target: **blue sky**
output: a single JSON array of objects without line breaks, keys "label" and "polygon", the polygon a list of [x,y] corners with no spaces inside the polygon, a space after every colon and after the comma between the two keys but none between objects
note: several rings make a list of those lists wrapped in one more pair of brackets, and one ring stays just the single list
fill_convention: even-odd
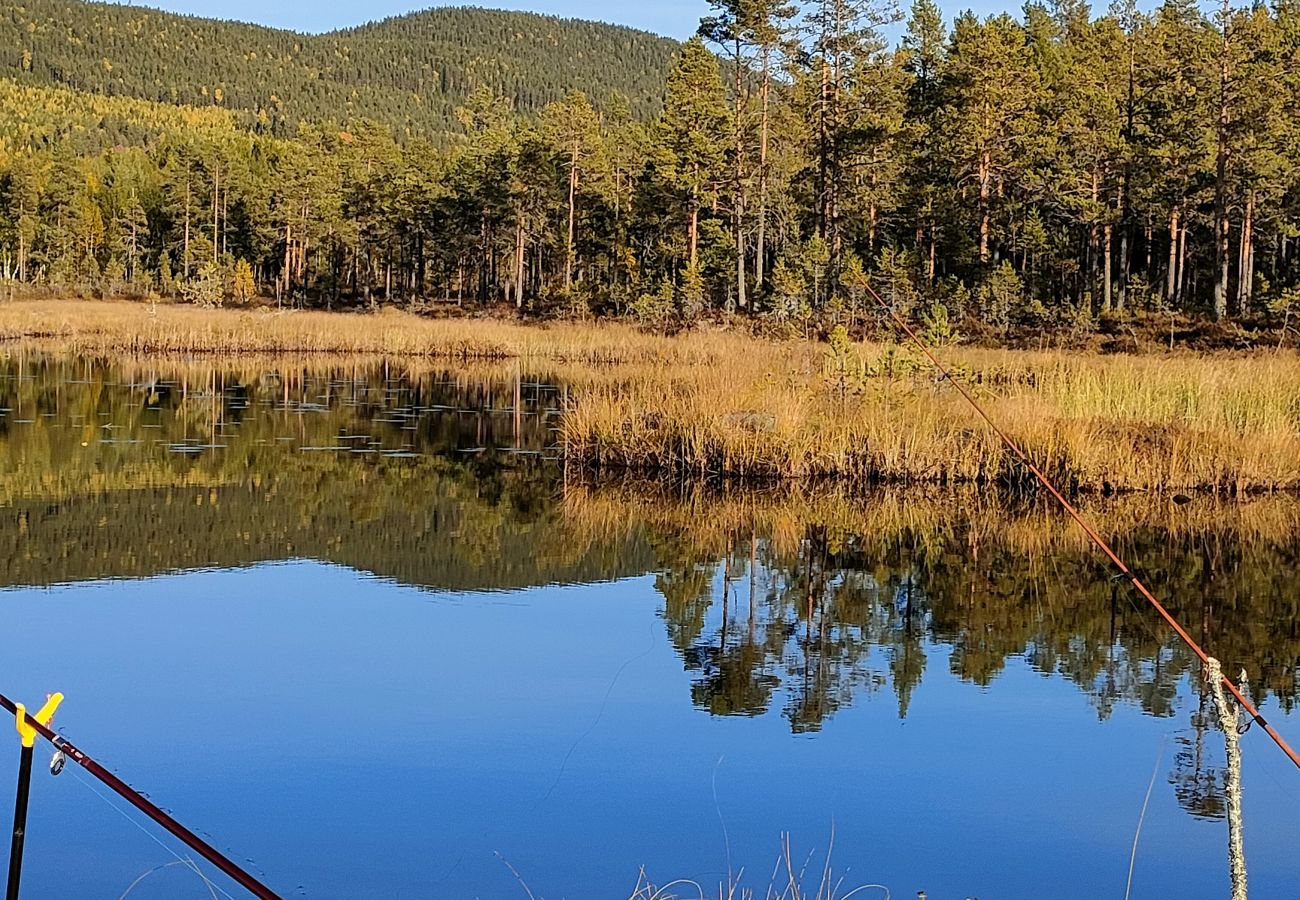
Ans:
[{"label": "blue sky", "polygon": [[[284,0],[278,3],[268,3],[263,0],[152,0],[137,4],[208,17],[235,19],[294,30],[320,32],[404,13],[438,4],[413,0],[341,0],[331,3],[318,0]],[[477,5],[499,8],[522,9],[563,16],[614,22],[684,39],[693,33],[701,16],[709,12],[708,0],[655,0],[638,3],[615,3],[586,0],[481,0]],[[987,1],[983,3],[940,4],[950,13],[960,7],[972,6],[981,13],[1002,9]],[[905,10],[909,0],[901,0],[900,4]],[[1020,9],[1017,2],[1011,8]]]}]

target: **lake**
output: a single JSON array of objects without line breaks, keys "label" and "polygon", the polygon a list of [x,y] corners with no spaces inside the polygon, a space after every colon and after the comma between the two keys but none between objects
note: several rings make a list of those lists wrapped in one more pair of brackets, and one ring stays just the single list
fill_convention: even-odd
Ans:
[{"label": "lake", "polygon": [[[1222,898],[1228,894],[1222,739],[1195,660],[1059,514],[1037,500],[963,491],[848,492],[827,486],[661,484],[567,474],[555,440],[566,391],[545,372],[366,362],[76,360],[14,352],[0,360],[0,595],[9,628],[0,691],[34,705],[54,689],[68,696],[54,723],[69,738],[287,897],[631,897],[641,874],[712,896],[729,876],[761,896],[799,871],[811,896],[830,852],[837,897],[871,883],[858,897],[1122,898],[1136,826],[1152,785],[1132,876],[1132,897]],[[1300,505],[1286,497],[1234,503],[1134,497],[1088,501],[1085,510],[1230,674],[1244,668],[1263,713],[1294,741],[1300,648]],[[51,778],[39,745],[28,829],[24,897],[103,897],[138,897],[210,896],[209,888],[167,852],[179,847],[74,766]],[[1244,737],[1245,836],[1252,888],[1258,897],[1300,896],[1299,774],[1256,727]],[[11,803],[19,750],[15,739],[0,763],[0,803]]]}]

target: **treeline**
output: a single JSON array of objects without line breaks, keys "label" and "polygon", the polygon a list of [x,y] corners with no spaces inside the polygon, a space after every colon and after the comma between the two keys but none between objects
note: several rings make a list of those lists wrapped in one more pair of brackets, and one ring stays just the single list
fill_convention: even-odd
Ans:
[{"label": "treeline", "polygon": [[641,122],[626,101],[595,105],[577,90],[528,117],[491,88],[478,88],[457,111],[459,134],[448,146],[396,137],[375,122],[303,126],[291,140],[238,127],[200,132],[111,97],[90,101],[107,120],[155,117],[151,135],[130,146],[93,147],[67,139],[62,102],[35,103],[19,87],[6,87],[0,179],[0,260],[8,277],[24,282],[179,295],[204,304],[264,295],[323,305],[451,300],[637,316],[655,324],[690,321],[719,310],[743,310],[785,324],[863,320],[871,284],[899,310],[946,321],[965,318],[988,326],[1086,324],[1110,310],[1152,309],[1247,317],[1269,310],[1287,316],[1300,298],[1300,4],[1293,0],[1205,17],[1192,2],[1169,0],[1149,15],[1129,3],[1097,17],[1083,3],[1028,4],[1023,18],[961,16],[948,28],[932,0],[917,0],[897,48],[881,37],[891,12],[866,0],[819,0],[803,7],[717,0],[715,16],[682,48],[667,78],[660,116]]},{"label": "treeline", "polygon": [[510,98],[518,110],[531,115],[579,85],[601,101],[615,91],[627,97],[635,114],[648,119],[658,112],[664,78],[677,42],[624,27],[526,13],[466,8],[435,8],[329,34],[311,35],[242,23],[194,17],[118,3],[87,3],[80,0],[26,0],[0,13],[0,72],[30,83],[180,105],[213,106],[238,112],[246,127],[292,138],[301,122],[343,121],[362,116],[381,121],[401,137],[437,138],[455,128],[455,108],[480,85]]}]

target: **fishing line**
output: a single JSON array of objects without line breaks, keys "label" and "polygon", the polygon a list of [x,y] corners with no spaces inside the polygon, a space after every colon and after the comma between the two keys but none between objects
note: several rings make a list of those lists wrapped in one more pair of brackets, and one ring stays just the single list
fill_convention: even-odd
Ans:
[{"label": "fishing line", "polygon": [[1136,828],[1131,849],[1124,900],[1129,900],[1136,861],[1139,842],[1153,789],[1159,774],[1163,759],[1167,735],[1162,737],[1142,806]]},{"label": "fishing line", "polygon": [[[1089,522],[1064,496],[1011,436],[996,423],[967,388],[870,284],[865,284],[866,289],[899,328],[994,432],[1002,442],[1079,526],[1089,538],[1186,644],[1201,660],[1203,664],[1208,664],[1209,656]],[[1229,691],[1249,717],[1250,722],[1257,723],[1299,769],[1300,756],[1261,714],[1256,706],[1229,677],[1221,675],[1222,684]]]},{"label": "fishing line", "polygon": [[[657,647],[655,624],[651,622],[650,631],[650,645],[642,652],[626,660],[615,673],[606,690],[596,716],[585,731],[572,743],[563,759],[559,771],[547,790],[528,811],[531,816],[550,796],[562,778],[568,763],[577,746],[593,732],[601,720],[615,685],[625,670],[632,664],[650,654]],[[443,875],[432,883],[436,885],[444,883],[460,866],[468,850],[463,852]]]},{"label": "fishing line", "polygon": [[[118,898],[118,900],[125,900],[135,889],[140,884],[157,872],[183,864],[174,861],[161,864],[147,870],[137,877]],[[212,897],[215,899],[215,893]]]},{"label": "fishing line", "polygon": [[534,812],[551,794],[561,779],[567,766],[569,760],[579,744],[587,738],[595,729],[601,720],[615,685],[625,670],[633,663],[649,655],[657,646],[655,625],[652,621],[650,628],[651,641],[649,646],[642,652],[625,661],[618,669],[607,687],[596,716],[587,729],[572,744],[562,761],[560,769],[551,785],[543,796],[537,801],[529,812]]},{"label": "fishing line", "polygon": [[175,859],[178,863],[192,871],[201,879],[215,900],[217,891],[231,900],[235,900],[232,895],[213,882],[206,876],[192,859],[182,857],[107,796],[100,791],[75,768],[69,770],[76,780],[107,805]]},{"label": "fishing line", "polygon": [[[1300,796],[1295,791],[1292,786],[1280,780],[1272,770],[1265,766],[1262,769],[1277,788],[1289,798],[1297,806],[1294,808],[1300,808]],[[1255,767],[1250,771],[1254,772],[1256,768],[1262,767]]]},{"label": "fishing line", "polygon": [[718,771],[725,757],[720,755],[713,769],[711,783],[715,810],[723,832],[727,866],[728,880],[728,886],[731,887],[734,883],[732,869],[731,848],[727,826],[720,807],[716,782]]}]

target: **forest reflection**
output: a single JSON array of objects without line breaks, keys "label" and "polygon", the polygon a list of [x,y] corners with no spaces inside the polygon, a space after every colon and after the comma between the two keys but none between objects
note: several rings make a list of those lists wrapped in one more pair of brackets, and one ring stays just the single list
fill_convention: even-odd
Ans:
[{"label": "forest reflection", "polygon": [[[840,709],[871,696],[889,697],[906,719],[918,685],[937,665],[962,682],[989,687],[1013,659],[1076,685],[1103,720],[1121,703],[1162,718],[1190,712],[1190,728],[1180,737],[1172,785],[1185,808],[1201,817],[1222,815],[1222,777],[1205,743],[1212,721],[1194,659],[1112,573],[1070,522],[1036,499],[963,491],[853,493],[825,487],[748,488],[612,482],[577,483],[565,478],[554,436],[564,392],[548,375],[506,366],[451,371],[368,362],[350,366],[245,362],[236,366],[90,361],[16,355],[0,363],[0,586],[51,584],[299,558],[334,562],[406,584],[442,590],[516,590],[549,583],[586,583],[645,575],[661,597],[663,627],[690,678],[690,703],[714,716],[782,715],[796,734],[825,729]],[[1235,504],[1202,497],[1181,507],[1159,497],[1085,500],[1088,515],[1228,671],[1246,670],[1253,699],[1295,707],[1300,656],[1300,503],[1282,496]]]}]

